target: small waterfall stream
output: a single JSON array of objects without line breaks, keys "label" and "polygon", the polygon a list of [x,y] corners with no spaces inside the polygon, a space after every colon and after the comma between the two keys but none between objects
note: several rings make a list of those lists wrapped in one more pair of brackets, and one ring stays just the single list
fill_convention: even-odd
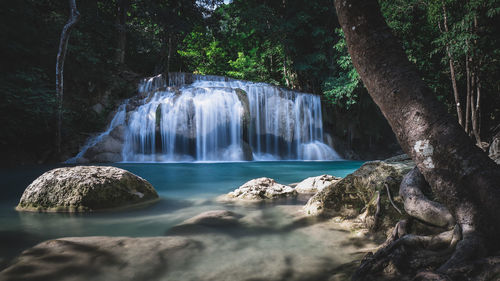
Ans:
[{"label": "small waterfall stream", "polygon": [[[122,110],[117,113],[127,118],[119,118],[123,127],[121,153],[120,157],[113,156],[125,162],[215,161],[272,160],[329,160],[342,159],[335,151],[323,142],[323,129],[320,96],[292,91],[262,83],[235,80],[218,76],[206,76],[182,73],[170,73],[168,81],[161,75],[145,79],[139,84],[139,94],[135,102],[128,101],[126,113]],[[84,157],[91,162],[92,157],[87,157],[83,151],[75,158]],[[114,123],[105,134],[118,125]],[[92,154],[106,153],[94,150]]]}]

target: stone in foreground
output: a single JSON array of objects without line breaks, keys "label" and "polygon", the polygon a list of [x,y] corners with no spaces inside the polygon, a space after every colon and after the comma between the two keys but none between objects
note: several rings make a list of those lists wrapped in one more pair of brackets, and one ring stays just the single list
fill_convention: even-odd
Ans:
[{"label": "stone in foreground", "polygon": [[75,166],[55,169],[47,172],[40,176],[27,187],[22,196],[16,210],[21,211],[60,212],[90,212],[95,211],[130,207],[149,203],[158,200],[158,194],[149,182],[125,170],[113,167],[101,166]]},{"label": "stone in foreground", "polygon": [[0,272],[0,281],[29,280],[89,280],[102,281],[143,280],[164,280],[163,276],[170,270],[174,268],[181,268],[186,264],[202,250],[202,243],[187,238],[177,237],[159,237],[139,238],[117,237],[73,237],[47,241],[39,244],[23,252],[11,266]]},{"label": "stone in foreground", "polygon": [[277,199],[291,197],[296,197],[298,193],[295,189],[289,186],[283,185],[278,183],[274,180],[270,178],[263,177],[248,181],[237,189],[219,198],[221,200],[232,200],[257,201],[271,199]]},{"label": "stone in foreground", "polygon": [[307,178],[298,184],[295,188],[295,190],[299,193],[312,194],[321,191],[325,188],[335,184],[341,180],[341,178],[340,178],[325,174],[320,176]]},{"label": "stone in foreground", "polygon": [[[336,216],[340,216],[344,218],[354,218],[360,215],[364,210],[363,220],[366,227],[371,230],[380,229],[386,229],[394,225],[404,215],[398,213],[389,201],[387,193],[387,187],[395,204],[402,210],[402,202],[399,196],[399,186],[404,176],[415,166],[414,162],[408,159],[395,159],[403,161],[394,161],[394,159],[389,159],[385,161],[375,161],[367,162],[353,173],[348,175],[336,184],[328,187],[317,193],[309,200],[304,208],[305,213],[309,215]],[[380,201],[381,213],[384,214],[382,221],[375,225],[376,203],[380,195]]]}]

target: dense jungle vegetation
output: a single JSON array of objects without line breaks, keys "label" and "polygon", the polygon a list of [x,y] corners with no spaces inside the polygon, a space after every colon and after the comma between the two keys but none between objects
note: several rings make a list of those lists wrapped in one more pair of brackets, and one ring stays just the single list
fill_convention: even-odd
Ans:
[{"label": "dense jungle vegetation", "polygon": [[[56,113],[55,78],[55,64],[61,30],[68,18],[69,8],[67,1],[39,0],[3,1],[0,8],[0,52],[2,60],[0,67],[0,121],[3,127],[0,143],[8,162],[47,162],[60,160],[75,153],[86,137],[105,126],[109,112],[115,108],[118,100],[132,96],[138,79],[160,73],[177,71],[226,76],[247,80],[260,81],[322,95],[329,104],[336,121],[326,125],[347,145],[373,150],[387,142],[392,132],[371,100],[351,63],[337,18],[332,0],[307,1],[303,0],[268,1],[264,0],[204,1],[186,0],[146,0],[76,1],[81,18],[71,34],[65,66],[65,84],[63,138],[64,150],[60,155],[53,150]],[[381,0],[382,11],[393,32],[401,41],[408,56],[437,96],[457,118],[470,136],[478,142],[487,141],[499,130],[500,106],[500,0],[438,1],[404,0]]]}]

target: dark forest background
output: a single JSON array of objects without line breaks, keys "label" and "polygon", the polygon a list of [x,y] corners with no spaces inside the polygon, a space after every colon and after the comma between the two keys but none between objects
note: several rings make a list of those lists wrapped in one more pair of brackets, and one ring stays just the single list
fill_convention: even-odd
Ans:
[{"label": "dark forest background", "polygon": [[[200,74],[222,75],[244,80],[259,81],[321,95],[324,102],[326,119],[325,130],[333,134],[338,148],[346,157],[368,159],[396,152],[398,148],[391,130],[380,112],[371,100],[351,63],[332,1],[284,0],[280,1],[236,0],[231,2],[182,0],[100,0],[76,1],[82,18],[71,34],[65,66],[65,85],[62,153],[55,153],[54,144],[56,125],[55,64],[60,35],[70,13],[67,1],[43,0],[1,1],[0,8],[0,93],[1,152],[4,157],[3,165],[60,161],[74,155],[87,137],[105,127],[111,113],[120,100],[134,95],[139,78],[169,72],[192,72]],[[440,101],[457,117],[457,101],[460,105],[462,126],[478,143],[490,141],[492,135],[499,131],[500,105],[500,0],[456,1],[381,0],[382,11],[394,33],[401,41],[407,54]]]}]

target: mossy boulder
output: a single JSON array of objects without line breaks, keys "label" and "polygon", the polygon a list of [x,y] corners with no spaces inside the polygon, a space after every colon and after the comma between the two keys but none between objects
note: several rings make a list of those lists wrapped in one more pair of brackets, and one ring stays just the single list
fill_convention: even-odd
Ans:
[{"label": "mossy boulder", "polygon": [[[340,180],[337,184],[328,186],[310,198],[303,210],[309,215],[318,215],[330,217],[334,216],[338,216],[349,219],[359,217],[362,219],[366,227],[372,230],[388,228],[401,218],[405,216],[401,199],[399,197],[399,186],[404,176],[415,166],[414,162],[408,159],[397,159],[397,161],[375,161],[367,162],[353,173]],[[402,213],[401,215],[392,205],[388,196],[386,184],[390,192],[391,197],[394,203]],[[380,195],[380,204],[379,219],[375,219],[375,215],[377,207],[377,200]]]},{"label": "mossy boulder", "polygon": [[16,210],[21,211],[60,212],[89,212],[110,209],[125,208],[155,202],[158,198],[158,194],[149,182],[125,170],[113,167],[103,166],[75,166],[55,169],[47,172],[40,176],[27,187],[22,196]]}]

